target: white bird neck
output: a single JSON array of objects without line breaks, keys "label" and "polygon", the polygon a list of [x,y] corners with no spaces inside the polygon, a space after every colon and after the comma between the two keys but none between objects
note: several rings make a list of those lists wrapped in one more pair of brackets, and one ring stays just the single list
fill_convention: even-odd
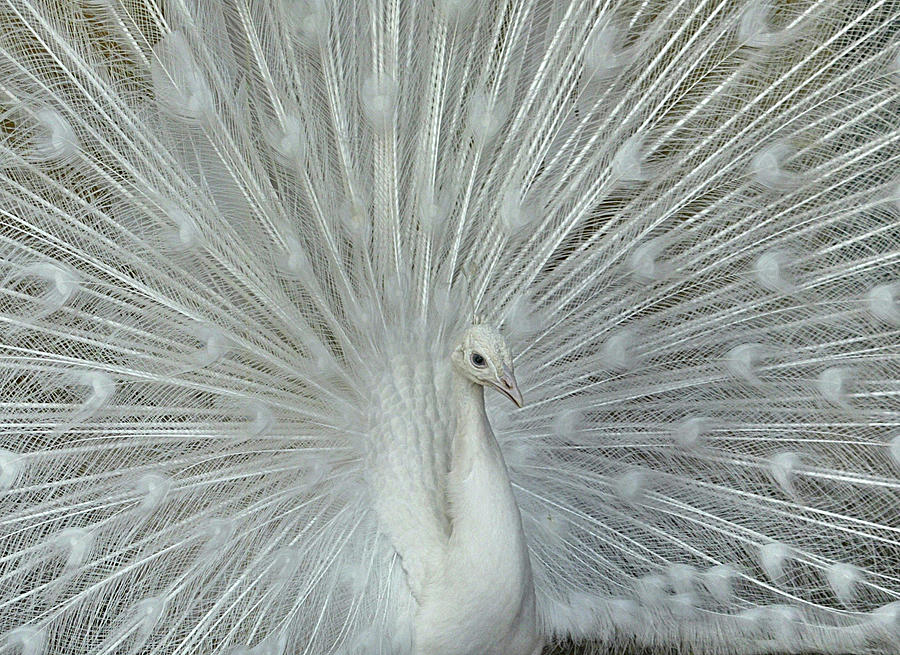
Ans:
[{"label": "white bird neck", "polygon": [[456,418],[450,468],[447,478],[448,515],[451,529],[444,565],[434,583],[425,593],[426,603],[421,609],[417,626],[417,653],[473,653],[495,655],[530,655],[540,652],[542,641],[536,631],[535,599],[531,567],[520,514],[513,492],[505,463],[487,418],[484,401],[484,389],[454,370],[452,384]]},{"label": "white bird neck", "polygon": [[482,455],[485,448],[503,463],[503,461],[486,413],[484,395],[484,387],[470,380],[454,369],[453,374],[453,398],[456,417],[456,427],[452,445],[451,471],[458,477],[468,473],[476,458]]},{"label": "white bird neck", "polygon": [[447,488],[449,501],[449,516],[451,523],[450,551],[463,550],[489,561],[492,555],[506,559],[528,560],[519,509],[512,491],[507,468],[487,417],[484,399],[484,388],[453,370],[453,393],[456,412],[456,423]]}]

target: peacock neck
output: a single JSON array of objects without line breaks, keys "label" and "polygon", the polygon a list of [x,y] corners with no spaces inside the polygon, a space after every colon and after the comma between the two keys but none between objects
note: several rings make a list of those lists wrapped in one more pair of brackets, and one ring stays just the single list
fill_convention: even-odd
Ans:
[{"label": "peacock neck", "polygon": [[535,599],[531,568],[520,515],[506,467],[486,414],[483,389],[454,370],[453,389],[456,423],[447,482],[447,512],[451,530],[444,561],[439,574],[425,591],[416,629],[417,655],[427,653],[460,653],[484,655],[528,655],[540,652],[542,642],[536,631]]},{"label": "peacock neck", "polygon": [[468,475],[478,458],[486,456],[496,450],[496,456],[502,464],[502,456],[492,432],[485,408],[484,387],[469,380],[454,370],[453,379],[453,391],[456,419],[456,428],[452,444],[451,472],[457,477]]},{"label": "peacock neck", "polygon": [[448,477],[449,516],[451,523],[450,549],[472,550],[481,554],[499,549],[506,549],[505,556],[524,556],[525,546],[519,509],[512,491],[507,468],[487,417],[484,398],[484,388],[454,371],[453,389],[456,411],[456,430],[453,438],[450,469]]}]

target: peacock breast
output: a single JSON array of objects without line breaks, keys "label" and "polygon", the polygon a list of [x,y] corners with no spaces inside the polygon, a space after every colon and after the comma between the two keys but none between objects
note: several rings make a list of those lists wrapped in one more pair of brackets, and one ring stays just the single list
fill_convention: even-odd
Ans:
[{"label": "peacock breast", "polygon": [[447,371],[427,356],[399,355],[390,358],[381,377],[373,382],[371,404],[366,432],[366,474],[380,530],[389,538],[409,579],[409,585],[414,596],[420,590],[428,573],[445,548],[449,532],[446,495],[448,455],[453,432],[453,418],[446,405],[449,383]]}]

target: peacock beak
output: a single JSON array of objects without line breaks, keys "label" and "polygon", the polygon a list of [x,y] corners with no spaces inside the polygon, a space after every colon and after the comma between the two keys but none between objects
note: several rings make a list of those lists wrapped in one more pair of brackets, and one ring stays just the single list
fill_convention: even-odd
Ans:
[{"label": "peacock beak", "polygon": [[523,407],[524,403],[523,397],[517,385],[515,377],[511,368],[503,365],[502,373],[495,385],[498,390],[512,400],[519,408]]}]

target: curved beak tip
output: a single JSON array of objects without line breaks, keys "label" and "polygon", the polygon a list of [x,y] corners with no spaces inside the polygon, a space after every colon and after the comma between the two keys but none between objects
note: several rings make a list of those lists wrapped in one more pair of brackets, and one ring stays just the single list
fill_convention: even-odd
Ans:
[{"label": "curved beak tip", "polygon": [[504,366],[503,374],[496,385],[498,389],[520,408],[524,407],[524,400],[521,392],[518,387],[517,383],[512,371]]},{"label": "curved beak tip", "polygon": [[515,403],[518,408],[522,408],[524,405],[524,400],[522,395],[518,388],[515,388],[514,393],[510,394],[510,399]]}]

